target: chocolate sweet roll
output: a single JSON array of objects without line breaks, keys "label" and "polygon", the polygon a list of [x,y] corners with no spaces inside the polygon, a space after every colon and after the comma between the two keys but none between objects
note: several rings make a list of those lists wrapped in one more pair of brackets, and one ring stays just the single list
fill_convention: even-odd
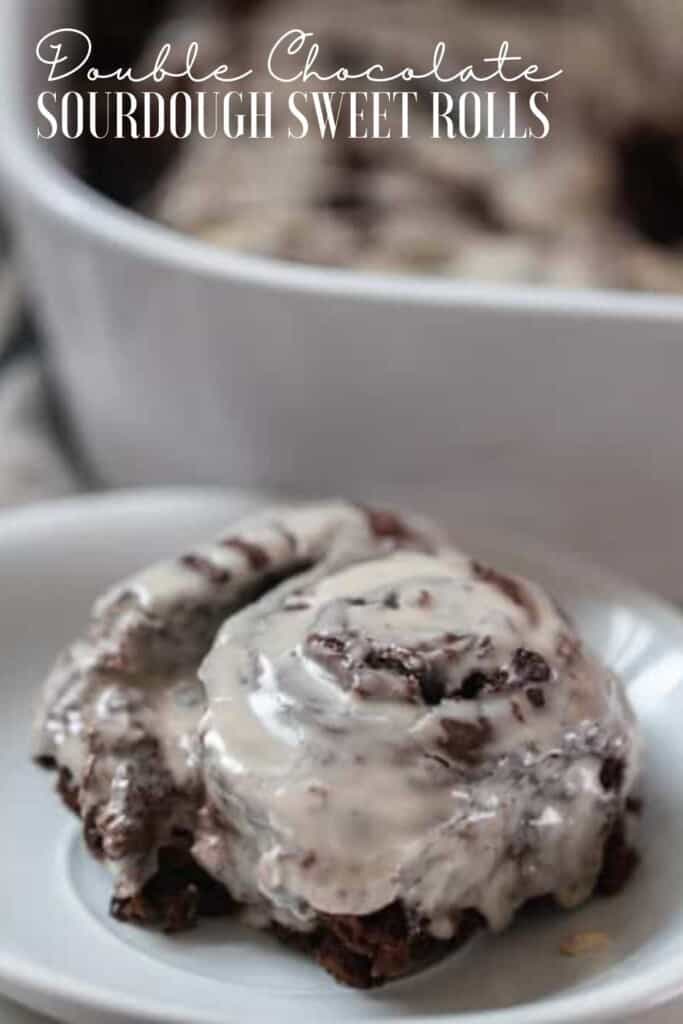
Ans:
[{"label": "chocolate sweet roll", "polygon": [[504,928],[523,905],[542,896],[573,908],[599,888],[615,890],[635,864],[625,831],[627,802],[638,777],[639,743],[634,717],[619,681],[583,646],[568,618],[539,586],[477,562],[449,545],[437,529],[411,519],[337,502],[261,513],[218,538],[126,582],[98,602],[89,632],[63,655],[48,682],[36,732],[36,756],[59,768],[61,794],[82,817],[89,846],[114,872],[113,913],[127,920],[160,920],[170,930],[190,924],[198,914],[236,909],[244,918],[312,952],[340,981],[368,987],[407,972],[467,938],[475,927]]}]

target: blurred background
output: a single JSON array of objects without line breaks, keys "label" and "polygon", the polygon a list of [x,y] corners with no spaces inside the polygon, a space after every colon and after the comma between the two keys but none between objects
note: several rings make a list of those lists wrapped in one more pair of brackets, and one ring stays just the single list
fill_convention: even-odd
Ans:
[{"label": "blurred background", "polygon": [[[101,487],[176,483],[221,484],[309,496],[338,492],[409,503],[456,520],[482,517],[583,550],[679,597],[683,558],[677,544],[682,497],[680,384],[683,368],[683,9],[678,0],[527,0],[513,5],[502,0],[325,0],[3,0],[0,64],[5,172],[0,318],[0,504],[9,505]],[[437,39],[448,45],[449,66],[477,65],[509,39],[511,52],[564,75],[549,84],[552,132],[548,140],[431,139],[429,81],[422,83],[410,139],[373,142],[226,139],[142,142],[85,139],[56,147],[35,143],[35,92],[46,88],[46,70],[34,57],[41,35],[66,24],[91,35],[97,66],[149,69],[164,42],[173,47],[168,69],[182,69],[189,42],[199,42],[198,75],[222,63],[260,69],[273,40],[294,24],[317,34],[321,71],[371,65],[427,67]],[[273,90],[274,117],[281,119],[286,93],[258,70],[248,88]],[[529,127],[529,84],[520,84],[518,129]],[[504,88],[493,106],[505,124],[509,102]],[[108,83],[95,98],[100,116],[106,116]],[[69,88],[92,89],[81,75]]]},{"label": "blurred background", "polygon": [[68,494],[87,485],[87,475],[80,470],[59,413],[54,391],[47,379],[46,362],[37,330],[30,314],[30,304],[26,302],[16,269],[8,229],[4,224],[0,229],[0,420],[0,508]]},{"label": "blurred background", "polygon": [[[255,69],[249,80],[220,88],[271,91],[274,140],[201,138],[194,119],[189,139],[173,139],[168,131],[158,140],[144,143],[83,139],[74,162],[97,190],[175,229],[222,247],[303,263],[474,280],[683,293],[683,10],[676,0],[554,0],[513,4],[500,0],[349,0],[344,5],[306,0],[158,0],[144,4],[123,0],[115,5],[78,0],[75,20],[92,39],[98,66],[150,71],[163,45],[172,44],[167,70],[182,73],[189,44],[199,45],[193,74],[204,77],[226,61],[232,74]],[[272,67],[282,78],[295,78],[312,42],[320,48],[313,70],[324,77],[343,67],[357,73],[378,63],[393,73],[406,66],[426,74],[438,40],[447,44],[442,77],[471,65],[484,78],[505,40],[511,58],[503,73],[511,78],[533,63],[549,81],[443,83],[434,78],[392,82],[389,88],[418,93],[410,108],[410,138],[400,138],[401,108],[390,102],[384,127],[393,131],[391,139],[350,141],[343,107],[338,137],[321,139],[314,126],[305,139],[287,139],[287,125],[300,129],[286,108],[291,90],[368,89],[368,82],[278,82],[266,74],[266,58],[276,41],[297,27],[313,34],[301,51],[288,55],[280,45]],[[432,89],[452,96],[455,139],[433,137]],[[183,79],[165,81],[159,89],[166,98],[176,89],[211,92],[216,82],[196,86]],[[99,123],[114,122],[104,88],[99,86]],[[547,138],[521,138],[543,133],[531,97],[552,125]],[[206,135],[216,130],[216,109],[209,101],[205,119]],[[138,98],[153,86],[146,82],[131,88]],[[315,125],[310,103],[300,105]]]}]

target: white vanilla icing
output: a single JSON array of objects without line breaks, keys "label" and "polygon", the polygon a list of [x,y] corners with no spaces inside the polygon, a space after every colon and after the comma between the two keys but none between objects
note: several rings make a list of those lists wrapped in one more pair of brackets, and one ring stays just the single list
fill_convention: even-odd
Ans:
[{"label": "white vanilla icing", "polygon": [[[569,906],[585,898],[594,886],[612,802],[598,778],[607,751],[629,762],[628,780],[635,772],[634,724],[622,692],[608,672],[590,657],[575,651],[570,666],[561,652],[571,630],[550,599],[537,586],[516,580],[524,601],[516,604],[498,584],[479,578],[468,557],[446,549],[436,557],[407,550],[367,560],[321,577],[292,598],[286,588],[227,620],[200,672],[209,704],[202,726],[204,774],[209,800],[236,829],[224,864],[213,855],[209,867],[228,885],[274,905],[279,920],[304,925],[318,914],[368,914],[399,898],[441,937],[453,931],[456,910],[478,908],[494,928],[502,927],[525,900],[549,892]],[[447,698],[432,706],[391,693],[391,669],[371,669],[363,659],[369,650],[419,649],[424,644],[426,660],[443,661],[444,647],[456,653],[439,669],[452,689],[474,671],[486,673],[511,664],[518,649],[540,654],[552,674],[542,686],[542,708],[530,702],[524,685],[511,685],[473,699]],[[445,745],[444,720],[458,723],[483,740],[461,758],[450,756]],[[344,654],[332,666],[311,650],[311,637],[351,638]],[[233,878],[237,862],[246,867],[247,877]],[[373,687],[384,687],[385,696],[372,696]]]}]

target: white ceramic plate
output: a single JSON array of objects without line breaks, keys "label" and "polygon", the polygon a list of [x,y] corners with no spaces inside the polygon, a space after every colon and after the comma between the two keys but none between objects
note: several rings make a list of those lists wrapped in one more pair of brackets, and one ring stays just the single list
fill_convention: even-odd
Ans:
[{"label": "white ceramic plate", "polygon": [[[623,1019],[683,992],[683,619],[673,609],[571,556],[551,554],[525,541],[469,529],[459,540],[473,552],[549,584],[576,617],[586,638],[626,680],[648,740],[642,867],[626,892],[611,901],[599,900],[571,914],[559,912],[525,918],[500,938],[481,936],[452,958],[419,976],[369,994],[344,990],[308,961],[269,939],[228,922],[203,923],[194,933],[170,938],[115,923],[106,914],[108,882],[100,867],[84,854],[77,824],[53,796],[51,778],[31,765],[27,754],[31,703],[55,651],[80,628],[93,598],[109,582],[220,527],[246,503],[214,492],[148,492],[75,500],[0,517],[0,645],[2,672],[0,699],[0,801],[3,808],[0,845],[0,985],[5,993],[36,1009],[78,1024],[136,1021],[219,1024],[295,1019],[301,1024],[384,1021],[467,1024],[573,1024]],[[583,929],[605,931],[611,939],[607,950],[570,959],[558,953],[563,938]]]}]

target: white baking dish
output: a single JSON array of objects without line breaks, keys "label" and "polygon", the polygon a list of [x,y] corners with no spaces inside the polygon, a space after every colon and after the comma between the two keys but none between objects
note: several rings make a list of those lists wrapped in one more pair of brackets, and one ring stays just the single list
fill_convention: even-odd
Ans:
[{"label": "white baking dish", "polygon": [[47,333],[53,365],[86,454],[106,483],[219,482],[302,491],[408,495],[413,504],[451,508],[464,518],[483,515],[595,553],[668,592],[683,595],[683,547],[679,540],[683,493],[683,298],[466,284],[315,269],[234,254],[182,237],[108,201],[79,182],[35,139],[34,94],[43,73],[34,56],[35,41],[49,28],[69,23],[68,0],[0,0],[1,157],[26,275]]}]

